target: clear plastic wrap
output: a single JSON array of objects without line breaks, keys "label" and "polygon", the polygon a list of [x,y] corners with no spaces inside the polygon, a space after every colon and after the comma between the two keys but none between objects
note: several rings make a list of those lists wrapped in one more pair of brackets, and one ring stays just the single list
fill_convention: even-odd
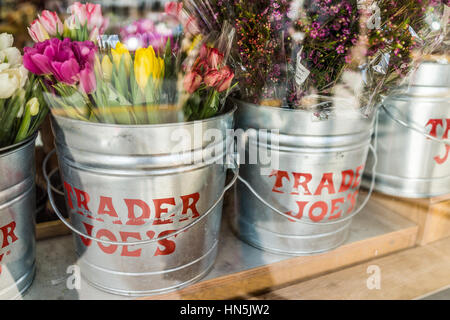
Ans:
[{"label": "clear plastic wrap", "polygon": [[275,0],[253,1],[235,0],[231,1],[211,0],[186,0],[188,9],[199,17],[207,30],[217,28],[227,20],[236,27],[237,35],[233,54],[234,62],[239,66],[237,74],[240,89],[238,98],[255,104],[322,111],[331,110],[356,110],[365,115],[371,114],[375,106],[414,70],[414,56],[424,57],[442,47],[448,26],[448,12],[443,2],[438,0],[382,0],[378,1],[364,0]]},{"label": "clear plastic wrap", "polygon": [[69,15],[63,22],[56,13],[44,11],[45,15],[51,17],[51,22],[36,20],[31,26],[30,33],[35,41],[34,46],[25,49],[25,67],[41,79],[44,95],[53,114],[86,121],[119,124],[151,124],[179,122],[209,118],[222,111],[225,99],[234,87],[234,71],[226,63],[234,33],[226,26],[207,35],[201,34],[197,21],[186,13],[181,3],[171,2],[166,4],[165,12],[150,19],[142,19],[114,31],[118,33],[106,34],[107,19],[103,17],[100,5],[75,3],[69,9]]},{"label": "clear plastic wrap", "polygon": [[29,75],[23,65],[21,52],[12,44],[14,40],[12,34],[2,33],[0,36],[0,149],[14,145],[22,142],[35,134],[47,114],[48,110],[45,105],[42,93],[38,90],[39,84],[38,80],[33,75]]}]

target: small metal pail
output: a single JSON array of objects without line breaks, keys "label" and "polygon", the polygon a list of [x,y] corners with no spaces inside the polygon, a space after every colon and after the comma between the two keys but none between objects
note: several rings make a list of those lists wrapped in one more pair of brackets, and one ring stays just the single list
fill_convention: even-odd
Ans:
[{"label": "small metal pail", "polygon": [[[183,287],[199,279],[206,274],[215,261],[221,218],[223,196],[237,178],[237,174],[229,185],[225,186],[226,170],[227,131],[233,128],[234,109],[222,115],[202,121],[159,125],[137,125],[133,126],[100,124],[78,121],[56,116],[51,119],[67,207],[72,225],[60,219],[74,231],[75,243],[81,274],[88,282],[102,290],[120,295],[137,296],[162,293]],[[57,214],[62,218],[54,203],[50,182],[48,186],[49,197]],[[46,174],[47,180],[56,172]]]},{"label": "small metal pail", "polygon": [[[367,203],[368,196],[358,210],[356,202],[365,163],[370,144],[374,117],[365,118],[356,111],[347,112],[343,110],[327,120],[317,120],[313,112],[260,106],[237,101],[236,127],[246,130],[245,141],[245,163],[241,160],[239,180],[236,186],[236,206],[232,221],[233,228],[239,237],[253,246],[272,252],[291,255],[311,254],[328,251],[341,245],[348,236],[352,217]],[[249,164],[251,156],[248,151],[260,153],[267,149],[271,159],[268,165],[259,161],[255,164]],[[279,132],[264,132],[259,129],[279,130]],[[266,173],[261,172],[262,167],[266,169]]]},{"label": "small metal pail", "polygon": [[35,272],[35,212],[36,208],[35,189],[35,135],[22,143],[6,148],[0,149],[0,299],[17,299],[31,285]]},{"label": "small metal pail", "polygon": [[[378,162],[375,190],[390,195],[411,198],[423,198],[450,194],[450,64],[441,64],[433,62],[426,62],[420,65],[404,94],[388,97],[384,103],[379,113],[379,124],[377,150]],[[372,174],[369,169],[365,174],[365,184],[371,179]]]}]

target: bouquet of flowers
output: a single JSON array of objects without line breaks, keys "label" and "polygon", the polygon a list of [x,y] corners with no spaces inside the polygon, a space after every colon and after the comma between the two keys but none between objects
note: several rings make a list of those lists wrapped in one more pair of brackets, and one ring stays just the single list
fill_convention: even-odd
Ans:
[{"label": "bouquet of flowers", "polygon": [[29,31],[36,43],[33,47],[25,48],[24,65],[32,73],[38,76],[45,91],[44,95],[53,113],[80,120],[96,122],[122,124],[151,124],[203,119],[213,116],[221,111],[225,99],[233,87],[234,73],[227,63],[228,52],[223,52],[227,47],[229,29],[207,36],[200,34],[195,20],[188,16],[181,3],[167,3],[165,17],[175,22],[176,28],[182,32],[173,31],[157,39],[148,36],[153,30],[148,21],[146,27],[142,26],[143,21],[137,22],[135,32],[122,32],[122,38],[110,42],[111,37],[103,34],[108,22],[103,18],[100,5],[76,3],[68,8],[70,15],[63,23],[56,13],[45,11],[32,25]]},{"label": "bouquet of flowers", "polygon": [[29,77],[27,72],[22,63],[22,56],[19,50],[13,46],[13,36],[3,32],[0,36],[0,148],[19,143],[31,136],[36,132],[45,117],[47,112],[42,95],[38,89],[39,84],[34,76]]},{"label": "bouquet of flowers", "polygon": [[216,0],[186,0],[187,8],[191,14],[196,16],[198,21],[202,24],[202,30],[209,32],[216,30],[228,22],[237,30],[232,52],[233,62],[240,67],[236,67],[241,99],[257,104],[274,105],[281,106],[286,95],[286,88],[287,66],[290,62],[289,47],[289,36],[288,32],[290,21],[288,16],[290,1],[286,0],[234,0],[230,1]]},{"label": "bouquet of flowers", "polygon": [[237,33],[233,54],[234,61],[241,67],[237,75],[241,87],[239,98],[256,104],[318,110],[341,109],[361,111],[368,115],[393,86],[400,81],[413,69],[412,57],[415,53],[421,56],[442,42],[442,31],[436,30],[436,18],[444,16],[443,1],[435,0],[382,0],[378,1],[366,0],[304,0],[230,1],[228,7],[224,0],[186,0],[189,4],[188,8],[209,29],[217,28],[225,21],[230,21],[236,27]]},{"label": "bouquet of flowers", "polygon": [[421,62],[432,54],[446,52],[445,48],[447,44],[449,35],[448,30],[450,14],[450,0],[420,0],[416,1],[396,0],[381,0],[376,3],[383,17],[383,24],[377,29],[370,32],[368,41],[369,45],[368,56],[373,57],[381,54],[387,57],[388,62],[385,67],[386,80],[380,93],[384,96],[392,94],[402,86],[407,85],[408,80]]}]

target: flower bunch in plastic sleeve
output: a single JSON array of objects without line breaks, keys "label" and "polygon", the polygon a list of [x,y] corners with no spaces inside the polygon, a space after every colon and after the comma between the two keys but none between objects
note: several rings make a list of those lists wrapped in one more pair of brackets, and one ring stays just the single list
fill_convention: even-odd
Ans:
[{"label": "flower bunch in plastic sleeve", "polygon": [[240,99],[257,104],[276,106],[280,106],[286,103],[286,88],[287,67],[290,61],[289,48],[289,27],[291,22],[288,16],[290,1],[286,0],[234,0],[230,1],[216,0],[185,0],[186,4],[191,13],[196,16],[203,30],[217,30],[224,24],[228,23],[236,29],[236,35],[232,50],[232,60],[236,67],[236,76],[238,80],[240,89],[237,93]]},{"label": "flower bunch in plastic sleeve", "polygon": [[[201,34],[195,19],[189,16],[180,3],[172,2],[166,4],[165,13],[160,16],[161,21],[139,20],[126,30],[122,29],[120,37],[116,35],[110,36],[99,33],[98,41],[93,39],[81,41],[71,38],[55,36],[48,40],[40,41],[26,51],[28,70],[40,76],[46,92],[45,96],[54,114],[85,121],[120,124],[148,124],[167,123],[202,119],[214,116],[222,110],[225,98],[233,88],[234,72],[227,64],[230,30],[226,30],[227,34],[221,33],[206,35]],[[86,34],[90,32],[89,17],[78,17],[75,21],[85,21],[80,30],[87,30]]]},{"label": "flower bunch in plastic sleeve", "polygon": [[403,86],[407,85],[410,78],[422,60],[431,60],[437,54],[447,56],[449,36],[448,31],[450,11],[448,0],[380,0],[376,2],[382,21],[380,28],[372,30],[369,34],[368,56],[373,60],[378,56],[384,56],[386,61],[383,67],[386,76],[386,80],[379,94],[385,96],[393,94]]},{"label": "flower bunch in plastic sleeve", "polygon": [[[225,21],[229,21],[236,27],[237,33],[233,53],[234,62],[241,67],[237,75],[240,85],[240,98],[257,104],[316,110],[353,110],[360,114],[369,115],[392,85],[405,78],[412,68],[412,57],[417,53],[430,52],[442,42],[442,32],[431,29],[436,26],[436,19],[444,17],[442,1],[434,0],[305,0],[279,1],[275,0],[259,1],[186,0],[191,11],[195,12],[206,28],[214,29]],[[442,27],[442,22],[437,24]]]},{"label": "flower bunch in plastic sleeve", "polygon": [[28,72],[24,67],[22,63],[22,56],[19,50],[13,46],[13,36],[3,32],[0,36],[0,149],[15,144],[19,143],[31,136],[36,132],[46,115],[48,110],[45,106],[41,92],[38,89],[39,84],[34,76],[29,77]]}]

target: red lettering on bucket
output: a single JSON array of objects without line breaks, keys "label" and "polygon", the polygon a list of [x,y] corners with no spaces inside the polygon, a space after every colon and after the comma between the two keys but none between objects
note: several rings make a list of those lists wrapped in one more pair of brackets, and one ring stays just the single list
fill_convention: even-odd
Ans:
[{"label": "red lettering on bucket", "polygon": [[[129,219],[126,224],[129,225],[141,225],[145,224],[145,220],[149,219],[150,217],[150,209],[148,205],[143,201],[138,199],[124,199],[125,203],[128,208],[128,217]],[[136,216],[135,207],[137,206],[140,208],[142,212],[140,216],[138,217]]]},{"label": "red lettering on bucket", "polygon": [[[306,201],[296,201],[298,207],[298,211],[296,215],[293,215],[291,211],[287,212],[286,214],[290,215],[295,218],[297,219],[301,219],[303,217],[303,213],[305,206],[309,203]],[[291,221],[295,221],[296,220],[288,219]]]},{"label": "red lettering on bucket", "polygon": [[[183,204],[182,215],[186,215],[188,212],[188,210],[191,210],[192,214],[192,218],[196,218],[200,216],[197,210],[196,205],[200,198],[200,194],[198,193],[194,193],[194,194],[183,196],[181,196],[182,202]],[[189,218],[182,218],[184,219],[180,219],[180,221],[184,221],[188,219]]]},{"label": "red lettering on bucket", "polygon": [[[340,188],[338,192],[341,193],[341,192],[345,192],[351,188],[353,182],[354,174],[353,170],[344,170],[346,171],[342,171],[342,180]],[[348,183],[346,183],[347,176],[348,177],[350,177],[350,179]]]},{"label": "red lettering on bucket", "polygon": [[[450,119],[434,119],[430,119],[427,123],[425,127],[431,126],[430,130],[429,135],[436,138],[441,138],[444,140],[448,139],[449,135],[450,127]],[[450,145],[446,143],[445,147],[445,151],[443,155],[438,155],[434,156],[434,160],[438,165],[442,165],[443,164],[449,159],[450,151]],[[438,129],[439,127],[444,128],[444,131],[442,135],[443,136],[438,136]],[[445,129],[444,127],[444,120],[446,124]]]},{"label": "red lettering on bucket", "polygon": [[[128,238],[132,238],[135,240],[142,240],[140,234],[136,232],[120,232],[121,240],[123,242],[127,242]],[[128,248],[130,246],[123,246],[122,249],[121,256],[134,257],[140,257],[142,249],[138,249],[133,251],[129,251]]]},{"label": "red lettering on bucket", "polygon": [[[292,196],[301,196],[301,201],[294,198],[297,206],[297,212],[287,211],[286,214],[297,219],[302,219],[305,211],[312,222],[319,222],[325,219],[331,220],[341,218],[344,212],[349,213],[353,211],[355,207],[359,187],[364,166],[362,165],[354,169],[345,170],[335,173],[332,172],[322,173],[319,179],[315,179],[311,173],[290,172],[278,170],[273,170],[269,178],[275,177],[275,181],[273,186],[272,191],[276,193],[288,194]],[[320,200],[306,201],[308,197],[313,196],[322,196]],[[336,194],[344,194],[336,198],[327,197]],[[296,221],[290,218],[289,221]],[[315,193],[310,193],[312,189]],[[340,187],[336,193],[337,187]]]},{"label": "red lettering on bucket", "polygon": [[173,222],[174,221],[170,219],[166,220],[162,220],[161,218],[161,214],[167,214],[168,212],[168,208],[162,208],[161,206],[164,204],[168,204],[174,206],[175,206],[175,199],[173,198],[167,198],[163,199],[157,199],[153,200],[155,207],[155,220],[153,224],[155,225],[168,224],[172,224]]},{"label": "red lettering on bucket", "polygon": [[64,187],[66,191],[67,195],[67,200],[68,204],[71,209],[75,209],[74,208],[72,200],[73,191],[71,185],[64,181]]},{"label": "red lettering on bucket", "polygon": [[[318,201],[318,202],[313,203],[309,210],[309,217],[313,222],[317,222],[321,221],[324,218],[328,211],[328,207],[326,203],[322,201]],[[318,208],[320,209],[320,214],[318,215],[314,215],[314,211]]]},{"label": "red lettering on bucket", "polygon": [[[1,227],[0,228],[1,233],[2,237],[2,244],[1,249],[4,249],[11,246],[14,243],[19,240],[16,234],[15,235],[16,223],[17,222],[13,221],[8,224]],[[5,255],[5,253],[0,253],[0,275],[2,272],[2,266],[1,264]],[[6,252],[6,256],[9,252],[10,251]]]},{"label": "red lettering on bucket", "polygon": [[272,190],[274,192],[279,193],[283,193],[283,191],[279,190],[283,185],[283,178],[286,178],[289,182],[290,180],[288,172],[285,171],[273,170],[269,176],[269,177],[276,176],[276,178],[274,186]]},{"label": "red lettering on bucket", "polygon": [[[299,190],[297,189],[301,186],[303,189],[304,195],[311,195],[311,193],[308,188],[308,184],[312,179],[312,175],[308,173],[299,173],[293,172],[294,180],[294,184],[293,189],[295,190],[290,193],[293,195],[299,195]],[[304,178],[304,180],[300,181],[301,178]]]},{"label": "red lettering on bucket", "polygon": [[325,173],[324,175],[323,173],[322,179],[314,195],[321,195],[324,188],[328,189],[328,194],[334,194],[335,192],[335,190],[333,182],[333,173]]},{"label": "red lettering on bucket", "polygon": [[[118,219],[113,221],[114,224],[122,224],[122,222],[117,218],[119,218],[117,213],[113,205],[111,197],[107,197],[101,196],[100,198],[100,202],[98,210],[98,214],[101,215],[110,215],[108,216]],[[101,221],[103,220],[98,220]]]},{"label": "red lettering on bucket", "polygon": [[[17,222],[13,221],[12,222],[0,228],[0,230],[2,234],[3,240],[2,245],[2,249],[17,241],[18,239],[14,232],[16,227],[16,223]],[[9,239],[10,241],[7,240]]]},{"label": "red lettering on bucket", "polygon": [[[92,199],[88,192],[76,188],[64,181],[64,187],[68,195],[67,199],[68,205],[75,213],[79,213],[85,218],[102,223],[108,220],[114,224],[123,225],[128,227],[145,225],[154,226],[168,225],[184,221],[191,220],[201,217],[197,207],[200,199],[200,194],[196,193],[174,197],[155,199],[148,203],[139,199],[122,199],[122,208],[126,209],[127,215],[119,215],[120,211],[115,205],[119,205],[119,200],[106,196],[99,196],[97,205],[96,199]],[[162,237],[169,235],[177,230],[161,230],[157,233],[152,230],[147,230],[139,232],[126,231],[118,229],[116,230],[111,230],[100,225],[88,223],[82,221],[86,234],[92,237],[100,239],[105,239],[115,242],[133,242]],[[158,246],[137,247],[133,246],[133,250],[131,250],[129,245],[110,245],[106,243],[96,242],[102,252],[108,255],[118,253],[124,257],[140,257],[144,248],[154,248],[153,256],[158,256],[169,255],[176,251],[176,242],[168,238],[156,242]],[[87,247],[92,246],[92,240],[80,235],[81,242]],[[97,212],[94,213],[89,210],[89,205],[98,207]],[[181,214],[172,213],[170,209],[181,208]],[[72,200],[72,196],[76,196],[76,203]],[[176,238],[175,234],[172,238]],[[174,217],[177,217],[177,222]]]},{"label": "red lettering on bucket", "polygon": [[[169,255],[173,253],[175,251],[176,245],[174,241],[168,239],[164,239],[159,241],[158,240],[158,244],[162,245],[164,249],[157,248],[157,249],[154,256],[165,255]],[[162,232],[161,232],[158,237],[163,237],[172,233],[176,231],[177,230],[167,230]]]}]

